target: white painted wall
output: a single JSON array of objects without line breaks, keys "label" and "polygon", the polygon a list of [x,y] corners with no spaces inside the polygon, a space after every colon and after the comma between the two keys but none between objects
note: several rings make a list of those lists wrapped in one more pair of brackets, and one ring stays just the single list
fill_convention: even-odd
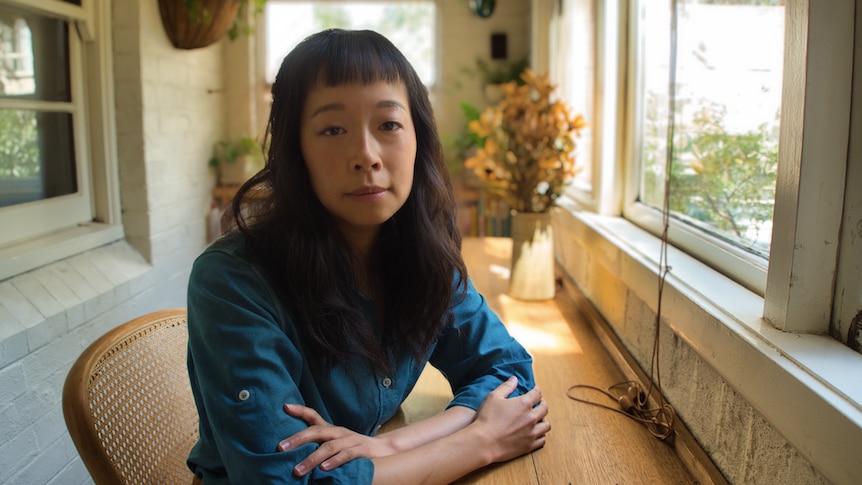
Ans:
[{"label": "white painted wall", "polygon": [[156,309],[184,306],[188,273],[192,260],[205,246],[205,222],[215,177],[207,169],[212,143],[221,136],[224,123],[222,83],[222,44],[188,52],[172,48],[161,25],[156,1],[147,0],[113,0],[114,55],[118,160],[125,240],[0,282],[0,483],[29,485],[92,483],[68,435],[61,411],[61,394],[65,377],[74,360],[91,341],[116,325]]}]

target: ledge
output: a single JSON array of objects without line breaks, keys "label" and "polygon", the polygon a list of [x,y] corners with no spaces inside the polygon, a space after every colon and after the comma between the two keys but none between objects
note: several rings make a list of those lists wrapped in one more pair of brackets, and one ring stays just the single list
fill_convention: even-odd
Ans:
[{"label": "ledge", "polygon": [[0,281],[39,267],[105,244],[124,238],[123,226],[97,223],[90,223],[75,226],[33,239],[7,245],[0,247]]},{"label": "ledge", "polygon": [[134,286],[146,284],[140,280],[149,274],[152,266],[124,240],[96,248],[40,267],[0,282],[0,369],[67,334],[77,327],[133,296],[139,290]]},{"label": "ledge", "polygon": [[[862,356],[829,336],[785,333],[774,328],[762,318],[763,298],[675,248],[669,247],[668,260],[671,269],[666,282],[662,315],[676,333],[729,383],[822,473],[836,483],[855,483],[862,477],[862,462],[858,458],[858,450],[862,448],[862,388],[857,384],[862,371]],[[660,240],[624,219],[577,211],[572,202],[563,201],[560,221],[564,226],[571,225],[589,237],[591,249],[600,248],[592,257],[611,260],[616,276],[655,311],[656,271],[659,267]],[[622,264],[620,259],[628,259],[634,264]]]}]

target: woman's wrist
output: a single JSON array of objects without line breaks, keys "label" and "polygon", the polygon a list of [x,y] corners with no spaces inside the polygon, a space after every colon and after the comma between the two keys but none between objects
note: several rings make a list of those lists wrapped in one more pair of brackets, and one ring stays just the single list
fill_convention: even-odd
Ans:
[{"label": "woman's wrist", "polygon": [[397,435],[390,432],[374,436],[372,439],[376,441],[378,445],[376,448],[380,452],[379,456],[387,456],[406,451],[397,438]]},{"label": "woman's wrist", "polygon": [[495,438],[492,432],[484,423],[478,421],[474,421],[451,437],[462,442],[469,444],[470,454],[479,467],[487,466],[501,460],[496,454]]}]

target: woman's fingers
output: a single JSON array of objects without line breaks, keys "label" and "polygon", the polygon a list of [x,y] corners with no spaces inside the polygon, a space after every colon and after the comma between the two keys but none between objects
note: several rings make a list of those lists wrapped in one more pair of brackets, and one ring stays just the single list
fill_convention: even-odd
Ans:
[{"label": "woman's fingers", "polygon": [[289,415],[303,420],[309,425],[328,425],[329,423],[322,418],[317,411],[312,408],[306,406],[295,404],[284,404],[284,411]]},{"label": "woman's fingers", "polygon": [[491,393],[503,398],[509,397],[515,390],[517,388],[518,380],[516,376],[512,376],[502,383],[493,391]]},{"label": "woman's fingers", "polygon": [[495,450],[496,461],[504,461],[540,448],[545,445],[545,434],[550,431],[550,425],[547,421],[548,406],[542,395],[541,390],[537,387],[520,396],[508,397],[517,385],[517,379],[511,378],[489,394],[480,407],[473,424],[486,427],[486,433],[493,437],[491,444]]},{"label": "woman's fingers", "polygon": [[384,453],[375,439],[352,431],[346,428],[332,425],[327,422],[313,409],[305,406],[292,404],[284,404],[284,410],[288,415],[301,419],[307,423],[308,427],[281,441],[277,447],[277,451],[284,451],[302,446],[308,443],[319,443],[318,447],[294,467],[294,473],[298,476],[304,476],[316,467],[326,470],[331,470],[359,457],[372,457]]},{"label": "woman's fingers", "polygon": [[333,439],[340,435],[337,429],[326,421],[313,409],[306,406],[291,404],[284,404],[284,412],[289,415],[303,420],[310,426],[281,441],[277,447],[277,451],[284,451],[288,449],[297,447],[307,443],[316,442],[321,442]]}]

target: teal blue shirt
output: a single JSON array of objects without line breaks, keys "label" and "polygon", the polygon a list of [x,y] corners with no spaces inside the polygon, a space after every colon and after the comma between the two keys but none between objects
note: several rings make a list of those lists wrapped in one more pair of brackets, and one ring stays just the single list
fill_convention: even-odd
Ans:
[{"label": "teal blue shirt", "polygon": [[[188,289],[188,317],[189,339],[188,370],[200,420],[200,439],[188,456],[188,466],[209,485],[228,484],[336,483],[371,484],[374,468],[371,459],[359,458],[327,473],[318,468],[304,478],[294,477],[292,469],[319,445],[311,444],[283,452],[275,451],[279,442],[308,426],[283,412],[283,403],[301,404],[315,409],[328,422],[370,436],[392,417],[410,392],[428,361],[448,378],[454,397],[449,406],[463,406],[477,410],[486,395],[511,375],[519,377],[518,395],[534,387],[531,356],[514,340],[471,283],[465,298],[454,305],[455,323],[438,338],[424,361],[389,350],[394,367],[390,375],[377,375],[364,365],[337,366],[327,375],[317,375],[311,368],[293,321],[290,305],[280,301],[261,267],[246,256],[241,236],[222,237],[197,258],[193,266]],[[368,301],[367,316],[375,319],[373,305]]]}]

